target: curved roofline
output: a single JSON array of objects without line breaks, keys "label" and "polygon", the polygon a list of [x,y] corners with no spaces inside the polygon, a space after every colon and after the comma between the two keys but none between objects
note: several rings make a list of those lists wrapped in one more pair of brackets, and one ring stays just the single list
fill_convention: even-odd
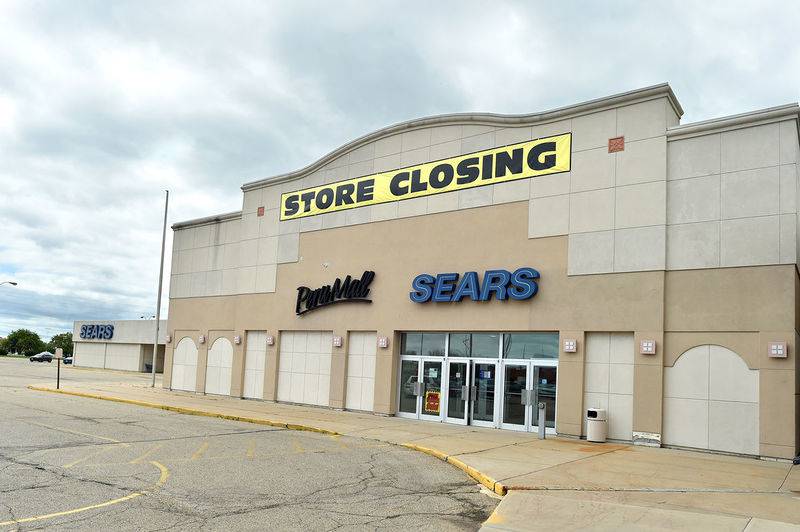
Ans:
[{"label": "curved roofline", "polygon": [[611,107],[616,107],[626,104],[665,95],[679,117],[683,115],[683,110],[674,93],[668,83],[663,83],[550,110],[528,114],[460,113],[430,116],[397,123],[359,137],[330,152],[307,166],[298,170],[246,183],[240,187],[244,192],[269,184],[277,184],[304,176],[319,169],[335,159],[363,145],[385,137],[412,129],[444,125],[468,124],[513,126],[547,122],[577,116]]}]

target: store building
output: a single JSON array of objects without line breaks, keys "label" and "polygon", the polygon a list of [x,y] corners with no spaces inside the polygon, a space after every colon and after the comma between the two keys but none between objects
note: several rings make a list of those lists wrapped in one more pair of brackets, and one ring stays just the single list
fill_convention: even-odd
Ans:
[{"label": "store building", "polygon": [[[796,351],[800,296],[797,267],[798,105],[789,105],[691,124],[680,124],[682,109],[670,87],[664,84],[531,115],[456,114],[412,120],[365,135],[300,170],[243,185],[243,210],[175,224],[165,386],[175,389],[390,414],[430,421],[534,432],[542,422],[550,432],[576,437],[584,436],[586,408],[607,408],[611,439],[790,459],[798,453],[798,380]],[[535,404],[546,403],[545,420],[539,420]]]},{"label": "store building", "polygon": [[[145,372],[150,372],[153,356],[153,344],[155,337],[155,320],[92,320],[88,321],[75,321],[73,329],[73,365],[77,367],[88,367]],[[167,320],[160,321],[156,372],[163,372],[164,356],[167,334]]]}]

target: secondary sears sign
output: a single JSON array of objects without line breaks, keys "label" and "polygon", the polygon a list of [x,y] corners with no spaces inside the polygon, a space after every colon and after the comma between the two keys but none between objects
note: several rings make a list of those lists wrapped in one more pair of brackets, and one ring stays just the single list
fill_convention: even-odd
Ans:
[{"label": "secondary sears sign", "polygon": [[571,133],[481,151],[456,157],[404,168],[282,194],[280,220],[288,220],[371,205],[401,200],[550,174],[569,171],[571,163]]},{"label": "secondary sears sign", "polygon": [[82,325],[79,334],[80,338],[85,339],[103,339],[107,340],[113,338],[114,326],[109,324],[107,325],[98,325],[93,324],[89,325]]}]

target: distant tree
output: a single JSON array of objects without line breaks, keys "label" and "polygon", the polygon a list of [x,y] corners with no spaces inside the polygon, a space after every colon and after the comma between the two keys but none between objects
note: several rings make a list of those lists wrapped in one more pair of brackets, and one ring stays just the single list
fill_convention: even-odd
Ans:
[{"label": "distant tree", "polygon": [[53,336],[47,345],[47,351],[51,353],[55,354],[56,348],[62,348],[64,356],[71,356],[73,352],[73,341],[71,331],[66,333],[58,334]]},{"label": "distant tree", "polygon": [[8,351],[6,347],[6,339],[4,338],[0,338],[0,356],[4,356],[8,355]]},{"label": "distant tree", "polygon": [[10,333],[5,340],[5,347],[9,353],[17,353],[26,356],[31,356],[45,350],[46,346],[37,333],[26,329],[18,329]]}]

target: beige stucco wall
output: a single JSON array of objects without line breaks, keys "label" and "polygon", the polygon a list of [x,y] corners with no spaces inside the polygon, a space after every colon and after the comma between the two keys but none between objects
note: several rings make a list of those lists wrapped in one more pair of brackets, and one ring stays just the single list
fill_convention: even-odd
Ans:
[{"label": "beige stucco wall", "polygon": [[[583,406],[583,332],[588,331],[635,331],[635,345],[643,338],[655,339],[659,347],[657,356],[635,354],[634,383],[634,431],[661,433],[661,394],[663,365],[672,365],[679,354],[695,344],[719,343],[741,354],[752,368],[771,368],[777,373],[763,372],[763,445],[771,446],[769,455],[793,447],[794,420],[784,420],[786,410],[794,411],[794,394],[777,393],[773,383],[794,385],[794,362],[766,359],[766,339],[787,339],[794,351],[794,267],[785,266],[668,272],[647,272],[585,276],[567,276],[566,237],[528,240],[525,202],[301,234],[301,261],[280,266],[276,293],[170,300],[171,349],[182,336],[207,336],[206,344],[199,344],[197,390],[203,390],[207,349],[218,336],[245,338],[245,330],[266,330],[277,337],[276,345],[268,347],[264,398],[274,400],[280,330],[331,330],[346,340],[342,348],[334,348],[330,404],[335,407],[343,407],[346,376],[347,331],[373,330],[392,339],[391,349],[379,349],[376,367],[375,411],[393,414],[395,405],[398,332],[419,330],[516,331],[556,331],[579,340],[578,354],[561,353],[559,365],[558,431],[579,436]],[[458,304],[413,304],[408,297],[411,279],[421,272],[463,271],[532,266],[541,272],[540,292],[529,301],[462,302]],[[374,303],[333,306],[296,318],[294,308],[297,285],[318,287],[346,274],[359,275],[365,268],[377,271],[371,294]],[[233,395],[241,395],[244,343],[234,346]],[[169,360],[164,382],[169,383]]]},{"label": "beige stucco wall", "polygon": [[[527,204],[518,203],[301,234],[302,257],[298,263],[281,265],[278,272],[279,283],[276,293],[207,298],[172,299],[170,304],[171,330],[200,329],[196,334],[219,329],[233,330],[243,336],[245,330],[267,330],[274,334],[281,330],[331,330],[346,339],[348,330],[377,330],[379,335],[394,339],[391,350],[379,350],[375,405],[382,412],[393,412],[392,356],[397,346],[395,331],[426,330],[524,331],[595,330],[660,330],[663,319],[661,311],[663,272],[630,273],[611,276],[568,277],[566,271],[566,237],[527,240]],[[503,268],[512,270],[521,266],[535,266],[542,275],[539,294],[529,301],[463,302],[459,304],[415,304],[408,299],[411,279],[418,274]],[[376,271],[371,305],[345,305],[319,310],[302,317],[293,315],[297,285],[314,287],[330,283],[338,276],[359,275],[367,268]],[[560,406],[560,418],[569,423],[568,411],[575,410],[573,423],[579,427],[581,404]],[[265,395],[274,389],[274,368],[268,363]],[[273,360],[278,347],[277,343],[268,350],[268,361]],[[569,373],[562,374],[560,386],[569,387]],[[562,358],[562,362],[579,361],[580,354]],[[205,361],[205,346],[200,345],[199,363]],[[343,400],[339,395],[331,398],[332,405]],[[346,351],[346,346],[335,350],[334,357]],[[338,380],[331,393],[340,394]],[[341,367],[333,376],[345,377]],[[464,227],[472,228],[468,236],[464,234]],[[583,380],[577,374],[575,387]],[[598,311],[598,306],[613,311]],[[244,352],[238,345],[235,353]]]},{"label": "beige stucco wall", "polygon": [[798,143],[796,110],[794,116],[738,124],[736,128],[713,128],[706,131],[692,132],[691,127],[673,129],[669,144],[667,174],[667,269],[672,270],[780,264],[795,264],[797,260],[797,228]]},{"label": "beige stucco wall", "polygon": [[[797,270],[794,265],[784,266],[772,266],[667,272],[665,310],[666,323],[664,365],[673,366],[680,355],[694,346],[708,344],[724,346],[743,358],[749,368],[759,370],[759,419],[761,455],[791,457],[796,455],[798,450],[797,430],[798,414],[796,402],[797,382],[796,286],[798,282]],[[785,359],[770,358],[767,354],[769,341],[787,341],[789,357]]]}]

